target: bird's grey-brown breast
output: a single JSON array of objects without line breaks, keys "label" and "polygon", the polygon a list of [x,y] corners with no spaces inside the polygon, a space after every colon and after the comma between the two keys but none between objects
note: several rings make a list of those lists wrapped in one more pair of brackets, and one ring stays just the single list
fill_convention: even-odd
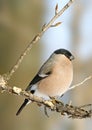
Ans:
[{"label": "bird's grey-brown breast", "polygon": [[44,79],[40,82],[39,82],[38,86],[38,90],[43,93],[49,96],[58,96],[56,95],[60,96],[67,91],[67,90],[70,86],[73,78],[73,69],[72,62],[64,55],[57,55],[55,62],[53,66],[52,72],[48,77]]}]

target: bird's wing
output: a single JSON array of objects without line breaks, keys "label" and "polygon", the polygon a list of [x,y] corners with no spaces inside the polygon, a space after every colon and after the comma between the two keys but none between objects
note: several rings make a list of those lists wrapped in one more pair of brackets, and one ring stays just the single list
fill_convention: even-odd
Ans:
[{"label": "bird's wing", "polygon": [[49,76],[52,72],[52,70],[53,62],[49,62],[48,64],[48,60],[47,62],[45,62],[43,66],[41,68],[36,76],[35,76],[26,89],[26,91],[29,91],[32,86],[45,78]]},{"label": "bird's wing", "polygon": [[[47,77],[51,74],[51,70],[49,66],[49,69],[45,69],[45,72],[43,71],[44,69],[43,67],[45,66],[42,66],[38,73],[33,79],[28,86],[25,91],[31,91],[31,93],[34,93],[34,88],[32,88],[33,85],[37,83],[43,79]],[[22,110],[28,103],[29,102],[31,102],[27,99],[25,99],[23,103],[17,112],[16,115],[19,115]],[[43,74],[43,72],[44,72],[44,73]]]}]

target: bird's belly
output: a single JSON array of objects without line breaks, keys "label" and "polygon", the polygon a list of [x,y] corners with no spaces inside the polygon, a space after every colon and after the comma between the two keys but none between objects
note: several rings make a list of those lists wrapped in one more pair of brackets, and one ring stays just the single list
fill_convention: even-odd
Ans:
[{"label": "bird's belly", "polygon": [[59,76],[52,76],[54,77],[50,76],[44,79],[39,83],[38,87],[38,91],[40,91],[40,92],[45,94],[46,95],[53,97],[54,96],[60,96],[65,93],[68,89],[72,81],[72,76],[68,77],[63,76],[62,78],[61,75],[57,75]]}]

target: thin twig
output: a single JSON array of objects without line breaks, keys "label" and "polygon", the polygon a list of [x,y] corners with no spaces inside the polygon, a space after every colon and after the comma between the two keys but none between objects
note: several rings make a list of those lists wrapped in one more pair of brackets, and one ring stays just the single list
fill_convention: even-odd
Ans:
[{"label": "thin twig", "polygon": [[38,33],[32,40],[28,45],[26,49],[24,51],[20,56],[16,63],[15,64],[11,69],[5,76],[6,76],[6,78],[7,82],[18,68],[22,61],[25,55],[26,57],[27,54],[31,49],[33,45],[34,44],[38,42],[43,34],[50,28],[58,17],[63,14],[64,11],[71,6],[71,5],[74,1],[75,0],[70,0],[61,10],[56,13],[54,17],[50,20],[51,21],[47,23],[49,24],[45,24],[44,27],[43,26],[41,32]]},{"label": "thin twig", "polygon": [[79,83],[74,85],[68,89],[68,91],[73,89],[83,84],[90,79],[92,79],[92,76],[90,76],[86,78],[81,82]]}]

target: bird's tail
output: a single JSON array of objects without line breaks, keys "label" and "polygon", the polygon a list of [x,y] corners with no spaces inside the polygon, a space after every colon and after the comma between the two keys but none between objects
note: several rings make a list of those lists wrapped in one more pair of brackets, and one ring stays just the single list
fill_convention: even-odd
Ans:
[{"label": "bird's tail", "polygon": [[16,114],[17,115],[19,115],[22,110],[30,101],[27,99],[25,99],[23,103],[19,109],[18,110]]}]

